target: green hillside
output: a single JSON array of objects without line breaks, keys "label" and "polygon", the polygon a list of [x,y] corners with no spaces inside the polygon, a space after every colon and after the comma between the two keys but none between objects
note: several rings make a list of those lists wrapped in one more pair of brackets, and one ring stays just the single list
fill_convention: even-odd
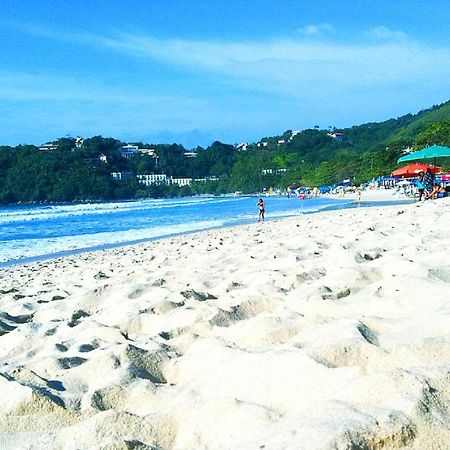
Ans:
[{"label": "green hillside", "polygon": [[421,111],[416,114],[408,114],[395,119],[391,119],[376,123],[367,123],[342,130],[354,146],[362,150],[370,149],[385,144],[397,141],[405,141],[413,143],[418,135],[426,129],[430,124],[441,121],[446,121],[450,120],[450,101],[446,102]]},{"label": "green hillside", "polygon": [[[287,131],[277,136],[266,137],[257,142],[238,147],[216,141],[206,148],[197,147],[194,152],[188,152],[182,145],[135,143],[142,151],[126,159],[119,151],[125,143],[115,139],[100,136],[84,139],[82,145],[73,138],[60,138],[49,144],[51,151],[44,151],[33,145],[12,147],[0,145],[0,203],[99,200],[173,196],[199,194],[218,194],[237,191],[248,193],[257,192],[270,187],[284,189],[288,186],[313,186],[328,185],[347,179],[358,184],[378,176],[391,173],[397,166],[397,161],[406,147],[422,148],[428,145],[437,144],[450,146],[450,101],[426,110],[377,123],[369,123],[338,130],[307,129],[300,132]],[[169,178],[192,178],[190,186],[173,183],[146,186],[138,182],[137,175],[165,174]],[[125,173],[123,180],[115,177],[113,173]]]},{"label": "green hillside", "polygon": [[[404,148],[414,146],[421,147],[435,143],[450,145],[450,101],[426,110],[377,123],[368,123],[348,128],[327,130],[309,129],[296,134],[289,130],[281,135],[262,139],[267,144],[263,149],[254,147],[252,152],[241,158],[243,167],[247,167],[238,177],[235,169],[233,173],[238,180],[234,185],[237,186],[245,181],[245,173],[261,166],[261,159],[266,166],[271,163],[274,168],[286,168],[286,173],[280,177],[279,184],[292,185],[302,184],[311,186],[325,184],[331,184],[349,178],[356,184],[380,175],[388,174],[397,167],[397,160],[401,155]],[[260,184],[277,183],[276,179],[260,180]]]},{"label": "green hillside", "polygon": [[446,121],[450,120],[450,101],[426,110],[422,111],[418,114],[412,117],[412,121],[403,127],[395,134],[391,137],[393,140],[398,139],[414,139],[432,123]]}]

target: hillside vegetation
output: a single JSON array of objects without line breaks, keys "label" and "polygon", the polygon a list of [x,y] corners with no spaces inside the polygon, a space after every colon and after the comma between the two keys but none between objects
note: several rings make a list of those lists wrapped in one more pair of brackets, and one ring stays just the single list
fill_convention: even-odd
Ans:
[{"label": "hillside vegetation", "polygon": [[[377,123],[369,123],[344,129],[307,129],[300,132],[287,131],[280,135],[262,138],[259,142],[248,144],[244,152],[236,146],[216,141],[206,148],[196,147],[196,158],[186,158],[186,148],[180,145],[136,143],[141,149],[154,149],[154,155],[139,153],[128,159],[122,157],[119,150],[124,143],[116,139],[97,136],[86,139],[79,146],[74,138],[60,138],[53,142],[57,148],[51,151],[42,151],[34,145],[0,146],[0,203],[31,202],[51,202],[122,199],[200,194],[218,194],[237,191],[248,193],[261,191],[270,187],[284,189],[288,186],[312,186],[329,185],[349,178],[355,185],[383,174],[388,174],[397,167],[397,160],[405,148],[410,147],[417,149],[434,144],[450,146],[450,101],[422,111]],[[135,175],[163,173],[170,177],[188,177],[194,180],[190,186],[166,185],[142,186]],[[111,172],[128,172],[129,179],[118,181],[111,177]]]}]

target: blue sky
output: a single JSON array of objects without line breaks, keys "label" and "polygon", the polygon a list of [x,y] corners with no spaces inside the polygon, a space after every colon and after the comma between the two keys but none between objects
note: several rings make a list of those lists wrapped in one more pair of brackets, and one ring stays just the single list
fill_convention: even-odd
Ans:
[{"label": "blue sky", "polygon": [[403,0],[296,1],[292,0],[190,0],[90,0],[2,0],[0,7],[0,144],[41,143],[66,135],[87,137],[100,134],[128,141],[179,142],[188,147],[207,145],[217,139],[230,143],[252,141],[290,129],[303,129],[314,125],[344,127],[371,121],[379,121],[417,111],[448,100],[450,96],[450,10],[447,1]]}]

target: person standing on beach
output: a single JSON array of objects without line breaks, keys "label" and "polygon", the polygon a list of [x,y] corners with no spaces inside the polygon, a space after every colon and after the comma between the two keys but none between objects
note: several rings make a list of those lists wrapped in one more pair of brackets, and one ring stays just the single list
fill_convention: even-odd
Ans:
[{"label": "person standing on beach", "polygon": [[420,172],[418,178],[416,182],[416,185],[418,189],[419,197],[419,203],[422,199],[422,196],[425,200],[425,192],[424,173],[422,172]]},{"label": "person standing on beach", "polygon": [[430,198],[431,194],[433,191],[434,187],[434,183],[435,177],[430,168],[428,167],[426,171],[424,176],[423,181],[425,188],[426,195],[425,198],[426,199]]},{"label": "person standing on beach", "polygon": [[262,198],[259,198],[259,200],[257,204],[258,210],[259,210],[258,221],[264,221],[265,211],[265,204]]}]

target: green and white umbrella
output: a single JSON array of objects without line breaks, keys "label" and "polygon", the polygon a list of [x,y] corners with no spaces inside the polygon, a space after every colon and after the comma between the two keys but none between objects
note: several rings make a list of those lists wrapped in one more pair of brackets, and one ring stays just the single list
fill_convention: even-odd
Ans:
[{"label": "green and white umbrella", "polygon": [[421,150],[404,156],[398,159],[398,163],[414,161],[425,160],[432,160],[436,161],[436,159],[443,158],[450,158],[450,147],[434,145],[433,146],[425,148]]}]

